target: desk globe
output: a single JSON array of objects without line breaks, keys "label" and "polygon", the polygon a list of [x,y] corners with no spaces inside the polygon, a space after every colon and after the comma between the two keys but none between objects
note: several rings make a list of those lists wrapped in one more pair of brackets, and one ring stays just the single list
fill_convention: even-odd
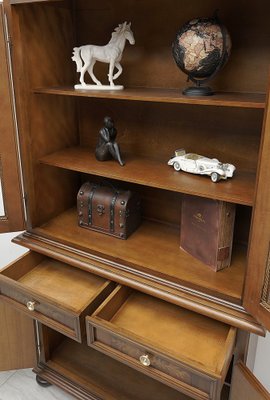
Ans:
[{"label": "desk globe", "polygon": [[208,96],[214,94],[211,88],[203,85],[215,76],[228,60],[231,49],[231,41],[230,36],[226,28],[219,21],[216,15],[210,18],[199,18],[191,20],[183,25],[181,29],[177,32],[176,37],[172,45],[172,50],[174,59],[177,65],[182,71],[188,75],[188,79],[197,85],[183,90],[183,94],[190,96]]}]

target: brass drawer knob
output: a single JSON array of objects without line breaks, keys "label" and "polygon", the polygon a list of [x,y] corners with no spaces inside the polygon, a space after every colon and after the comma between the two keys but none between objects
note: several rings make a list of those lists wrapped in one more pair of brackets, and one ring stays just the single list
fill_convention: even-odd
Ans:
[{"label": "brass drawer knob", "polygon": [[28,301],[26,304],[27,307],[29,311],[34,311],[35,309],[35,305],[38,304],[34,301]]},{"label": "brass drawer knob", "polygon": [[148,355],[141,355],[139,359],[141,364],[147,367],[151,365],[151,363]]}]

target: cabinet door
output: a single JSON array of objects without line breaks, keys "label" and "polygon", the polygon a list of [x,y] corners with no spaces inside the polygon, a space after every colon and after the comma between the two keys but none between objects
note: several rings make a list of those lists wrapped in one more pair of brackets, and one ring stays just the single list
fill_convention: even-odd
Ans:
[{"label": "cabinet door", "polygon": [[269,162],[270,158],[270,95],[268,92],[268,99],[266,107],[261,147],[260,162],[257,180],[257,187],[254,212],[253,211],[252,231],[249,250],[247,275],[244,296],[244,307],[263,325],[270,331],[270,184],[270,166]]},{"label": "cabinet door", "polygon": [[270,400],[270,395],[255,377],[241,361],[240,363],[235,366],[234,369],[232,381],[230,400]]},{"label": "cabinet door", "polygon": [[8,50],[6,38],[5,22],[2,3],[0,6],[0,94],[0,141],[1,145],[0,150],[0,233],[10,231],[22,230],[24,227],[24,217],[20,173],[18,152],[16,136],[16,126],[14,116],[14,106],[12,89],[10,83],[10,75]]},{"label": "cabinet door", "polygon": [[36,363],[34,327],[32,320],[24,315],[20,312],[1,302],[0,307],[0,371],[4,371],[25,368],[32,368]]},{"label": "cabinet door", "polygon": [[[0,233],[21,230],[24,228],[24,220],[19,169],[17,146],[16,142],[12,91],[10,85],[10,75],[8,57],[8,51],[6,43],[5,23],[2,3],[0,5],[0,112],[0,218]],[[14,369],[31,367],[35,364],[34,331],[32,321],[11,308],[7,305],[0,303],[0,371]],[[24,339],[22,343],[22,336]]]}]

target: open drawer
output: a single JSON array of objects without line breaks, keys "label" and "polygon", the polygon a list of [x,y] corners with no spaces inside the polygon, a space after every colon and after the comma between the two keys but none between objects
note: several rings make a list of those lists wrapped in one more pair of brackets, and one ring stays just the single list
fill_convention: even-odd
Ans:
[{"label": "open drawer", "polygon": [[81,343],[82,335],[85,335],[85,316],[94,311],[111,292],[116,284],[87,272],[54,260],[33,252],[29,252],[14,263],[6,267],[0,274],[0,299],[15,307],[33,318],[75,340]]},{"label": "open drawer", "polygon": [[118,286],[91,316],[86,317],[86,324],[88,345],[127,364],[132,367],[170,386],[195,399],[219,399],[220,393],[230,362],[234,348],[236,333],[235,328],[150,296],[126,287]]}]

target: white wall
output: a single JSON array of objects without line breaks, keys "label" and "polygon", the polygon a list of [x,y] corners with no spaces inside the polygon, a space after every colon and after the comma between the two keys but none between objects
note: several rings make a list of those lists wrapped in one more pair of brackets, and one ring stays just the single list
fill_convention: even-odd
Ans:
[{"label": "white wall", "polygon": [[0,234],[0,270],[8,264],[27,252],[27,249],[24,248],[13,243],[11,243],[11,239],[19,233],[20,232],[16,233],[12,232],[14,233]]},{"label": "white wall", "polygon": [[4,205],[2,193],[2,189],[1,178],[0,179],[0,217],[5,215]]},{"label": "white wall", "polygon": [[265,338],[259,337],[258,340],[255,358],[254,367],[253,371],[255,375],[268,391],[270,392],[270,332],[267,332],[267,334]]}]

